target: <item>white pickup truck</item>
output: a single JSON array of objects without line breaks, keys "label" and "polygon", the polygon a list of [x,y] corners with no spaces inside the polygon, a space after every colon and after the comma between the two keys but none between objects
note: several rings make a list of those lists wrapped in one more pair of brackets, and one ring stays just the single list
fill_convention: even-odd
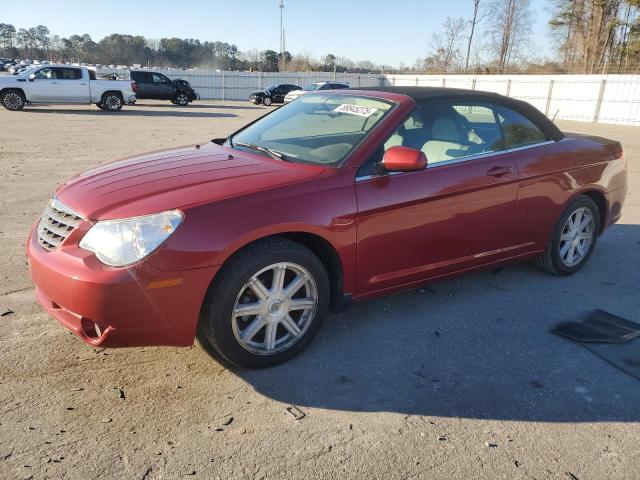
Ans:
[{"label": "white pickup truck", "polygon": [[44,65],[30,69],[15,77],[0,77],[0,103],[9,110],[16,111],[23,109],[26,104],[96,104],[100,109],[108,111],[120,111],[125,103],[134,103],[136,99],[135,94],[135,82],[115,80],[97,80],[95,71],[84,67],[78,67],[63,65]]}]

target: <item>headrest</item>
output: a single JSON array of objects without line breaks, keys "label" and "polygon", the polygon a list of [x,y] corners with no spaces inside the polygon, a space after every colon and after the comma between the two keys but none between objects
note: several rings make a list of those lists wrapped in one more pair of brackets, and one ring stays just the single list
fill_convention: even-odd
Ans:
[{"label": "headrest", "polygon": [[461,142],[461,137],[460,132],[455,121],[449,117],[443,116],[435,119],[432,125],[432,135],[433,139],[437,140],[455,142]]}]

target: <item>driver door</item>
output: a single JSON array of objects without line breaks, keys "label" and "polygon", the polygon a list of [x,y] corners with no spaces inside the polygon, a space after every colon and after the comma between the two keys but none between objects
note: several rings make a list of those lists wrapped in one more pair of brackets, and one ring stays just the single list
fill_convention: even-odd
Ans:
[{"label": "driver door", "polygon": [[47,67],[34,72],[35,77],[33,80],[29,79],[27,85],[30,101],[37,102],[44,102],[51,101],[56,95],[56,88],[57,81],[54,76],[53,68]]},{"label": "driver door", "polygon": [[161,99],[168,99],[173,97],[173,85],[171,81],[165,76],[157,73],[151,73],[152,80],[153,84],[153,92],[154,98]]},{"label": "driver door", "polygon": [[[516,204],[519,178],[514,161],[502,146],[502,135],[491,108],[477,105],[446,105],[432,106],[428,104],[420,107],[381,147],[371,162],[381,161],[385,150],[395,145],[402,145],[423,150],[427,156],[428,166],[425,170],[392,174],[377,174],[370,163],[361,168],[355,180],[358,205],[358,294],[387,290],[507,258],[523,251],[526,246],[518,244]],[[478,133],[458,111],[466,109],[482,123],[483,131]]]}]

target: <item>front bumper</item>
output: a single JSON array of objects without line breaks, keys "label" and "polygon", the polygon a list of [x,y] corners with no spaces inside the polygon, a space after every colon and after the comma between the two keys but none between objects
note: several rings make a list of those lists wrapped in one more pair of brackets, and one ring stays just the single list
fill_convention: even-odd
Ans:
[{"label": "front bumper", "polygon": [[104,266],[91,254],[73,245],[61,247],[49,253],[42,248],[32,233],[27,244],[30,275],[36,287],[37,299],[53,317],[91,346],[117,347],[162,345],[191,346],[194,339],[201,306],[208,287],[218,267],[197,269],[177,272],[164,272],[153,267],[147,260],[127,268],[112,268]]}]

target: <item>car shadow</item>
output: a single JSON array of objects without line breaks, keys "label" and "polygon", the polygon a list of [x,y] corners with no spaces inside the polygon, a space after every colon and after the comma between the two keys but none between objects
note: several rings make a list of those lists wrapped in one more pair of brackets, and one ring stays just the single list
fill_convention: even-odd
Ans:
[{"label": "car shadow", "polygon": [[[159,104],[161,103],[144,103],[144,101],[137,101],[135,105],[127,106],[130,107],[139,107],[141,106],[145,108],[174,108],[197,109],[228,109],[247,110],[264,109],[268,108],[261,105],[232,105],[218,104],[196,103],[191,103],[187,106],[183,107],[171,104],[170,102]],[[196,102],[200,102],[197,99]]]},{"label": "car shadow", "polygon": [[49,108],[26,108],[22,111],[29,112],[51,114],[74,115],[107,116],[119,116],[168,117],[204,118],[202,117],[216,118],[237,117],[237,115],[232,113],[175,110],[171,109],[165,110],[146,110],[131,106],[127,106],[118,112],[112,112],[102,111],[96,108],[96,110],[82,110]]},{"label": "car shadow", "polygon": [[595,308],[602,308],[640,323],[640,274],[636,262],[629,262],[628,258],[637,258],[640,229],[637,225],[619,225],[611,228],[600,240],[592,258],[582,271],[570,277],[556,277],[545,274],[528,263],[514,264],[493,272],[484,272],[354,304],[346,313],[328,316],[318,336],[307,350],[290,362],[265,370],[232,369],[261,393],[273,399],[302,408],[317,408],[359,412],[387,411],[414,415],[553,422],[640,421],[640,382],[614,368],[580,346],[548,332],[558,322],[576,319]]}]

